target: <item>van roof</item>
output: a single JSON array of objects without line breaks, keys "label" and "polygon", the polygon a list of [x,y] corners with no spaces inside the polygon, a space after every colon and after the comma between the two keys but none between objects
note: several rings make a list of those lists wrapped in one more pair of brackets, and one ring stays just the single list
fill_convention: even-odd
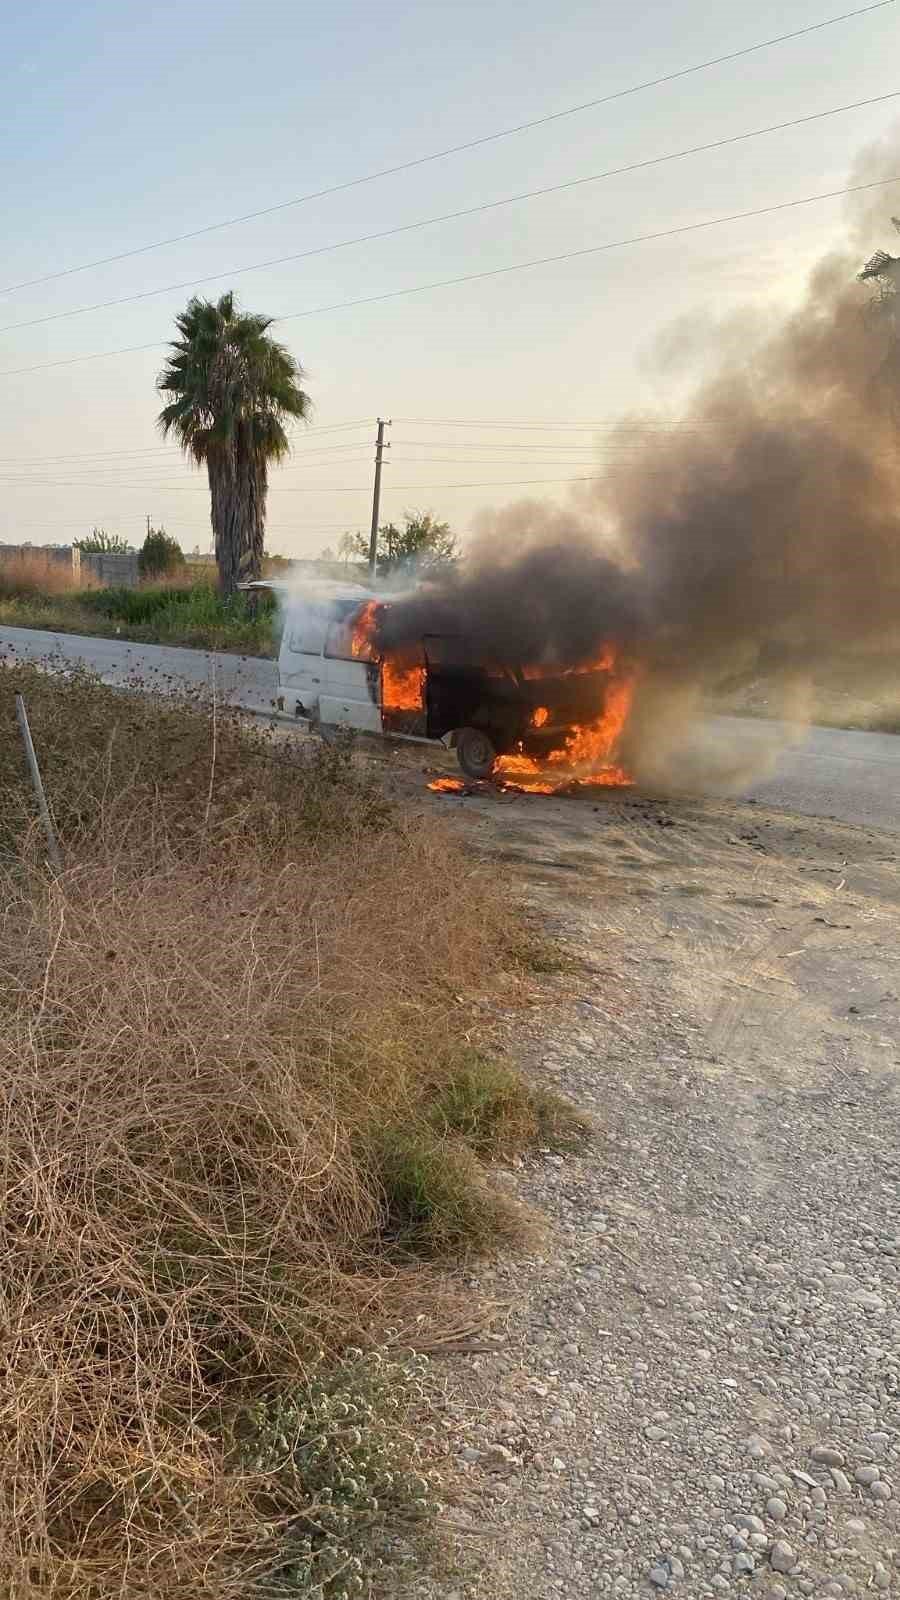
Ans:
[{"label": "van roof", "polygon": [[256,580],[237,584],[237,588],[241,591],[265,589],[286,596],[296,595],[299,600],[308,597],[320,602],[345,601],[356,600],[361,604],[368,600],[377,600],[385,604],[404,597],[410,590],[387,595],[355,583],[343,583],[327,579],[310,578],[297,585],[278,579]]}]

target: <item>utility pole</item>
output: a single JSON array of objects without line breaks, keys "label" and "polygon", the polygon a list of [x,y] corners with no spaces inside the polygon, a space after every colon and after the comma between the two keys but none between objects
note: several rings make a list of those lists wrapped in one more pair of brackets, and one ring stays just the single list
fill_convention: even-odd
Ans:
[{"label": "utility pole", "polygon": [[384,448],[391,448],[384,445],[384,428],[391,425],[391,421],[378,418],[377,423],[377,432],[372,516],[369,549],[369,576],[370,584],[375,582],[377,567],[377,545],[380,502],[381,474]]}]

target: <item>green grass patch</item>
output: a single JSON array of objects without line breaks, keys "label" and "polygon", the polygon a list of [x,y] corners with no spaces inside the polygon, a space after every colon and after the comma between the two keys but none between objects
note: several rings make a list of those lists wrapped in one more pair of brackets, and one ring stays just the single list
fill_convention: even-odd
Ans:
[{"label": "green grass patch", "polygon": [[442,1137],[460,1138],[480,1157],[508,1159],[536,1147],[562,1151],[575,1150],[585,1143],[591,1131],[590,1120],[554,1092],[532,1084],[517,1070],[499,1060],[472,1051],[441,1085],[430,1111],[430,1123]]},{"label": "green grass patch", "polygon": [[383,1236],[400,1254],[443,1259],[495,1253],[500,1247],[522,1240],[527,1226],[524,1212],[509,1199],[492,1188],[482,1165],[466,1145],[438,1136],[426,1122],[389,1124],[368,1137],[368,1158],[386,1199]]},{"label": "green grass patch", "polygon": [[135,641],[271,656],[277,652],[277,604],[273,595],[264,592],[254,602],[241,593],[224,602],[212,586],[204,582],[181,587],[168,584],[147,584],[134,588],[87,589],[58,594],[18,592],[0,582],[0,622],[9,626],[124,638]]}]

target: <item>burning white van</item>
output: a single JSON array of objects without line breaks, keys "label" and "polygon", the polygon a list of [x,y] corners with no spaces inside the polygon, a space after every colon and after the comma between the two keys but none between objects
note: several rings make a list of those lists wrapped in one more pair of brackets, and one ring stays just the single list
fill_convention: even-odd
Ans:
[{"label": "burning white van", "polygon": [[589,735],[609,747],[612,724],[620,724],[617,703],[620,690],[607,659],[573,670],[541,671],[476,662],[467,657],[460,636],[426,634],[401,656],[379,650],[377,619],[390,600],[354,585],[309,586],[301,594],[274,581],[242,586],[275,590],[282,609],[282,631],[278,663],[278,698],[280,709],[324,734],[343,728],[370,734],[441,743],[455,749],[461,770],[471,779],[490,778],[501,758],[535,765],[564,759],[575,738],[581,747]]}]

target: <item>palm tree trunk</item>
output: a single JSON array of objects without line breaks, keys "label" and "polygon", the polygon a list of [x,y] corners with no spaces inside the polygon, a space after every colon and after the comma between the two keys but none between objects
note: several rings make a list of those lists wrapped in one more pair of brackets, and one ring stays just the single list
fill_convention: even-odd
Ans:
[{"label": "palm tree trunk", "polygon": [[235,489],[233,462],[224,451],[208,457],[208,470],[211,498],[211,517],[220,596],[226,600],[233,595],[241,576],[240,555],[242,544],[242,525],[240,499]]},{"label": "palm tree trunk", "polygon": [[264,552],[267,464],[261,452],[248,450],[243,440],[238,439],[235,448],[208,456],[208,468],[211,498],[211,515],[221,596],[225,600],[235,593],[238,584],[258,580],[261,575]]},{"label": "palm tree trunk", "polygon": [[247,562],[253,578],[257,579],[261,576],[265,550],[265,525],[267,490],[267,462],[262,452],[256,451],[250,464],[250,477],[249,512],[247,535]]},{"label": "palm tree trunk", "polygon": [[261,576],[264,551],[264,533],[267,474],[265,459],[260,452],[245,448],[239,451],[237,462],[236,500],[240,508],[240,545],[239,558],[240,582],[257,581]]}]

